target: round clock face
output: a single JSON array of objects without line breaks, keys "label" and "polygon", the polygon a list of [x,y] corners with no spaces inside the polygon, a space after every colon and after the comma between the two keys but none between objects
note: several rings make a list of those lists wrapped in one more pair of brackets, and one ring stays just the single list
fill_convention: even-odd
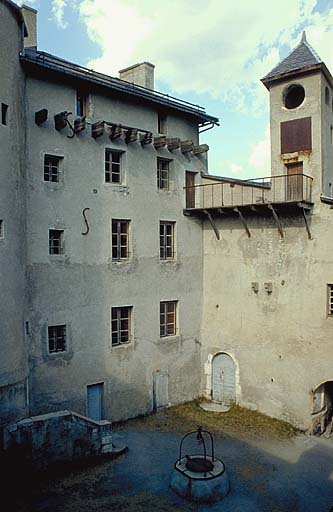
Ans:
[{"label": "round clock face", "polygon": [[305,96],[305,91],[304,89],[301,85],[295,84],[288,86],[286,90],[284,91],[283,98],[284,106],[288,109],[293,109],[299,106],[303,103]]}]

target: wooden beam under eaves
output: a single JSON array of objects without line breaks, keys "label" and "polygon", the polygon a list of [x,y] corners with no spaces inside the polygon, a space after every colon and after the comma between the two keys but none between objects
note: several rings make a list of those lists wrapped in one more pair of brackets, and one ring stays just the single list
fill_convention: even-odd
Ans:
[{"label": "wooden beam under eaves", "polygon": [[192,140],[184,140],[180,142],[180,148],[182,153],[187,153],[192,151],[194,146],[194,144]]},{"label": "wooden beam under eaves", "polygon": [[151,132],[147,132],[143,134],[141,134],[140,138],[140,142],[142,146],[151,144],[153,141],[153,133]]},{"label": "wooden beam under eaves", "polygon": [[48,111],[47,109],[43,109],[36,112],[35,113],[35,123],[39,126],[41,126],[47,120],[48,116]]},{"label": "wooden beam under eaves", "polygon": [[104,121],[99,121],[95,123],[94,123],[91,128],[91,136],[96,139],[104,134]]},{"label": "wooden beam under eaves", "polygon": [[181,148],[180,147],[180,139],[178,138],[167,138],[166,141],[167,147],[169,151],[173,150]]},{"label": "wooden beam under eaves", "polygon": [[204,153],[208,152],[209,148],[210,147],[206,144],[202,144],[193,147],[193,154],[195,155]]},{"label": "wooden beam under eaves", "polygon": [[138,138],[138,130],[134,128],[132,128],[127,130],[125,140],[126,144],[134,142],[136,142]]},{"label": "wooden beam under eaves", "polygon": [[85,117],[81,117],[74,120],[74,130],[75,134],[77,134],[85,130],[86,126],[86,119]]},{"label": "wooden beam under eaves", "polygon": [[109,135],[110,140],[114,140],[121,137],[123,132],[122,128],[121,127],[117,125],[113,125],[110,130]]},{"label": "wooden beam under eaves", "polygon": [[153,144],[156,150],[157,149],[163,147],[166,145],[166,136],[163,135],[161,136],[154,137],[154,141]]}]

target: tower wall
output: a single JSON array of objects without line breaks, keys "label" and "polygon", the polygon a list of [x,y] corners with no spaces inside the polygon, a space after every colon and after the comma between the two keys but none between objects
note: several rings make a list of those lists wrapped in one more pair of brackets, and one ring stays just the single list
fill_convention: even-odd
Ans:
[{"label": "tower wall", "polygon": [[1,162],[0,213],[1,227],[0,250],[0,282],[1,286],[0,319],[0,426],[10,421],[19,419],[27,414],[27,387],[28,363],[26,342],[24,334],[25,270],[25,236],[24,175],[23,171],[25,134],[24,129],[24,76],[19,63],[20,39],[20,27],[13,11],[6,3],[0,1],[0,67],[1,71],[0,90],[1,115],[0,122],[0,148]]}]

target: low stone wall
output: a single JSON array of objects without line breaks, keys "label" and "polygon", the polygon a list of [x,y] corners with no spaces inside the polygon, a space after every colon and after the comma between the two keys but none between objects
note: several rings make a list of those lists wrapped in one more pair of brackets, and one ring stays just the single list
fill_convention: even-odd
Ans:
[{"label": "low stone wall", "polygon": [[58,412],[27,418],[4,428],[4,450],[11,450],[29,462],[35,470],[41,470],[55,463],[72,462],[82,459],[99,456],[113,452],[112,435],[112,424],[107,420],[96,421],[66,410]]}]

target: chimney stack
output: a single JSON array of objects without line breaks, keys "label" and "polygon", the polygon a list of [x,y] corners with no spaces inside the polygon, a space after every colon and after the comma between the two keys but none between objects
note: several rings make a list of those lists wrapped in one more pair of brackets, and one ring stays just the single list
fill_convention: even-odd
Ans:
[{"label": "chimney stack", "polygon": [[154,70],[155,66],[148,62],[143,62],[131,66],[126,68],[119,71],[119,78],[123,80],[149,89],[154,90]]},{"label": "chimney stack", "polygon": [[22,5],[21,9],[24,19],[25,23],[27,27],[28,35],[24,40],[24,47],[27,48],[37,49],[37,11],[29,6]]}]

